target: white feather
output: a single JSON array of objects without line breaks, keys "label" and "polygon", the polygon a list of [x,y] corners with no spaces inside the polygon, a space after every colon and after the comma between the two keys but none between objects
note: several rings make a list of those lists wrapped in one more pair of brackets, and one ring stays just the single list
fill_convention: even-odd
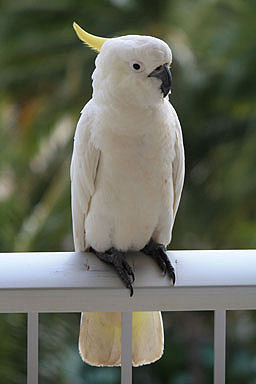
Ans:
[{"label": "white feather", "polygon": [[[147,77],[159,65],[171,62],[171,51],[165,43],[158,39],[142,36],[126,36],[119,38],[111,39],[106,42],[96,60],[96,69],[93,74],[93,97],[83,110],[76,130],[71,170],[72,210],[75,251],[84,251],[90,246],[101,252],[113,247],[122,251],[142,249],[152,239],[167,246],[171,239],[172,228],[180,199],[184,176],[184,155],[181,128],[175,111],[167,99],[163,99],[160,90],[160,80]],[[91,365],[120,365],[121,354],[121,326],[119,313],[87,313],[82,315],[79,345],[81,357]],[[161,312],[149,312],[142,315],[135,314],[133,320],[133,364],[137,366],[155,361],[163,354],[163,332]],[[143,64],[141,72],[135,74],[130,64],[136,60]]]},{"label": "white feather", "polygon": [[[79,349],[82,359],[91,365],[98,366],[121,366],[121,313],[102,313],[90,312],[82,314],[81,321],[79,343]],[[162,318],[160,312],[133,312],[132,343],[132,363],[134,367],[151,363],[159,359],[162,355],[164,342]]]},{"label": "white feather", "polygon": [[90,109],[90,103],[88,103],[86,108],[84,108],[83,113],[78,123],[75,135],[73,152],[70,171],[71,175],[72,218],[74,243],[76,251],[86,251],[85,234],[85,220],[88,214],[91,198],[93,196],[95,188],[95,178],[100,156],[100,151],[96,149],[90,139],[92,124],[91,126],[92,120]]}]

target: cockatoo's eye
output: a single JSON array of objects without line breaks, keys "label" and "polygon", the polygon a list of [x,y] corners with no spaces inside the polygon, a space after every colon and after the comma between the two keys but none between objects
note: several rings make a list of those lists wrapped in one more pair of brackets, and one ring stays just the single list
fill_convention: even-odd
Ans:
[{"label": "cockatoo's eye", "polygon": [[132,61],[130,64],[131,68],[136,72],[140,72],[144,71],[144,65],[139,61]]},{"label": "cockatoo's eye", "polygon": [[140,65],[137,63],[135,63],[134,62],[133,67],[135,70],[139,70],[140,69]]}]

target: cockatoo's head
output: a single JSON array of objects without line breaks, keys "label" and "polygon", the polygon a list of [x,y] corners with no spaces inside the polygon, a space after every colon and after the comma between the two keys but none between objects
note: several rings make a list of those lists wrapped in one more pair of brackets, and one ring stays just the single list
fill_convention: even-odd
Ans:
[{"label": "cockatoo's head", "polygon": [[161,40],[153,37],[147,36],[131,35],[108,39],[99,38],[91,35],[82,30],[78,25],[74,23],[74,27],[80,39],[93,48],[100,52],[96,59],[96,68],[93,74],[93,97],[102,99],[109,104],[113,101],[140,106],[151,106],[162,102],[165,97],[170,93],[172,76],[171,78],[170,66],[172,59],[171,51],[167,44]]}]

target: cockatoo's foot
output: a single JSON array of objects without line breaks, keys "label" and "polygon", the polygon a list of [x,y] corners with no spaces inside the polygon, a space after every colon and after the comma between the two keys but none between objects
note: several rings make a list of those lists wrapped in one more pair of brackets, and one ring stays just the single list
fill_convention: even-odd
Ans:
[{"label": "cockatoo's foot", "polygon": [[151,239],[147,245],[140,251],[144,253],[144,254],[152,256],[157,262],[164,274],[165,276],[166,272],[167,272],[173,282],[174,285],[175,283],[175,272],[173,267],[167,255],[165,246],[161,244],[155,242]]},{"label": "cockatoo's foot", "polygon": [[93,253],[102,261],[109,264],[113,265],[113,266],[118,274],[125,285],[130,291],[130,296],[133,296],[133,290],[132,283],[134,282],[135,278],[134,274],[132,269],[124,257],[125,253],[118,250],[114,248],[110,248],[110,249],[104,252],[99,252],[94,249],[95,248],[90,247],[89,251]]}]

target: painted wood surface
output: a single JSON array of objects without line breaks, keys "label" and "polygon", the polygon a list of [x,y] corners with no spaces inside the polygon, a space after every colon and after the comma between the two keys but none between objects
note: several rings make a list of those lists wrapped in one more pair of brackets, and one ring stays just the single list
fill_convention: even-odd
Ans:
[{"label": "painted wood surface", "polygon": [[256,308],[256,250],[240,250],[198,251],[169,251],[168,255],[176,271],[177,282],[173,288],[168,276],[164,277],[156,264],[151,258],[140,253],[127,255],[127,259],[135,271],[134,296],[130,298],[129,293],[111,267],[103,263],[92,254],[84,254],[71,252],[61,253],[6,253],[0,254],[0,312],[60,312],[102,311],[185,310],[230,309],[245,309]]},{"label": "painted wood surface", "polygon": [[122,312],[122,345],[121,360],[122,358],[121,367],[121,384],[132,384],[132,312]]},{"label": "painted wood surface", "polygon": [[225,379],[226,357],[226,310],[215,310],[214,313],[214,384],[225,384]]},{"label": "painted wood surface", "polygon": [[38,341],[39,327],[39,318],[38,313],[34,312],[29,312],[27,318],[27,384],[38,384],[38,347],[39,339]]}]

